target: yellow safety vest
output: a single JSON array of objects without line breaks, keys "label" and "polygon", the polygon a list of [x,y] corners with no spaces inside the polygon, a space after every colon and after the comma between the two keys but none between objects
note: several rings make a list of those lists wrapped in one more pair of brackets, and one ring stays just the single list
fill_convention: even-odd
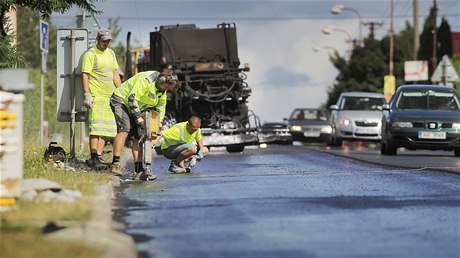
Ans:
[{"label": "yellow safety vest", "polygon": [[118,69],[118,65],[115,54],[109,47],[104,52],[100,50],[95,46],[85,52],[82,57],[82,72],[89,74],[89,87],[93,100],[93,106],[89,111],[88,123],[89,127],[89,134],[98,136],[115,137],[117,132],[117,128],[114,115],[110,107],[110,98],[115,88],[113,81],[113,70]]},{"label": "yellow safety vest", "polygon": [[93,96],[105,96],[110,97],[112,93],[115,88],[113,81],[113,70],[117,70],[119,67],[116,58],[115,54],[112,49],[108,48],[104,51],[99,50],[96,46],[89,49],[83,54],[82,65],[82,72],[89,74],[89,85],[90,91]]},{"label": "yellow safety vest", "polygon": [[127,107],[136,118],[140,117],[140,112],[150,108],[155,108],[159,114],[160,123],[163,119],[166,111],[167,92],[160,92],[155,85],[157,83],[156,80],[160,74],[158,71],[147,71],[145,72],[140,72],[123,83],[114,92],[114,94],[123,100],[123,104]]},{"label": "yellow safety vest", "polygon": [[161,145],[161,149],[166,149],[169,147],[180,144],[192,143],[195,139],[198,143],[202,138],[201,128],[199,129],[195,132],[191,134],[187,131],[186,127],[188,122],[180,122],[182,123],[178,123],[171,127],[161,132],[163,140],[162,144]]}]

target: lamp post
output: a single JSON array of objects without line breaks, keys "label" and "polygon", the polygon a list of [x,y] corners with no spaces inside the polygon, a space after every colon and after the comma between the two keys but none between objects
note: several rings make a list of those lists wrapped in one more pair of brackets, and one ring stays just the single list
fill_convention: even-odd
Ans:
[{"label": "lamp post", "polygon": [[358,15],[359,21],[359,31],[358,44],[361,45],[362,39],[362,19],[360,13],[356,10],[352,8],[346,7],[344,5],[340,4],[335,4],[330,10],[332,14],[339,14],[344,10],[352,11],[353,12]]},{"label": "lamp post", "polygon": [[337,52],[339,51],[334,47],[327,45],[321,44],[317,44],[319,45],[316,45],[311,49],[316,52],[320,52],[323,49],[328,49],[333,50]]},{"label": "lamp post", "polygon": [[347,38],[346,42],[349,43],[349,52],[351,55],[351,52],[353,48],[352,45],[352,41],[353,43],[351,36],[349,32],[343,29],[337,28],[331,25],[326,25],[322,30],[323,33],[327,35],[331,34],[334,30],[335,31],[341,32],[346,34]]}]

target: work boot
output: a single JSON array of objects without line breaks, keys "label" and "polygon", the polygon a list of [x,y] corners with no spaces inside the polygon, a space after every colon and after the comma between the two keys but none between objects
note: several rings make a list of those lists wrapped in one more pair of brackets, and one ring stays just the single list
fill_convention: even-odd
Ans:
[{"label": "work boot", "polygon": [[156,179],[156,175],[155,177],[151,172],[150,168],[147,168],[147,169],[141,172],[139,178],[139,180],[148,181],[152,181]]},{"label": "work boot", "polygon": [[100,161],[100,163],[110,166],[112,164],[109,162],[104,161],[101,157],[96,158]]},{"label": "work boot", "polygon": [[186,169],[180,166],[181,165],[174,160],[172,160],[168,170],[173,173],[186,173]]},{"label": "work boot", "polygon": [[132,178],[132,180],[140,180],[140,178],[141,174],[145,171],[137,171],[139,172],[133,171]]},{"label": "work boot", "polygon": [[110,171],[113,175],[118,176],[122,176],[121,166],[119,162],[116,162],[112,164],[111,167]]},{"label": "work boot", "polygon": [[94,158],[96,159],[92,159],[93,163],[93,164],[92,168],[97,171],[105,170],[109,169],[110,166],[101,162],[102,161],[98,158]]},{"label": "work boot", "polygon": [[88,158],[85,162],[86,165],[91,168],[94,166],[94,161],[91,157],[89,160]]}]

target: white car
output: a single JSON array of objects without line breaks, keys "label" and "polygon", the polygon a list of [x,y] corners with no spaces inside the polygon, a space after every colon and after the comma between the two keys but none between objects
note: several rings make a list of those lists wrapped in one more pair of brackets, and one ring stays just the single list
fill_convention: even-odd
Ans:
[{"label": "white car", "polygon": [[383,94],[366,92],[344,92],[339,97],[336,105],[330,106],[331,112],[331,123],[332,131],[328,143],[329,146],[340,147],[343,140],[347,140],[352,141],[356,140],[369,141],[374,141],[379,142],[381,139],[381,120],[383,116],[382,107],[386,102]]}]

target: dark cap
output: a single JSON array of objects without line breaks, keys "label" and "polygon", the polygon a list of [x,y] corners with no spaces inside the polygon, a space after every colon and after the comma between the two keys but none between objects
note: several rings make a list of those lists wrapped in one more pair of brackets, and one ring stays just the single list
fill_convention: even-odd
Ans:
[{"label": "dark cap", "polygon": [[109,30],[105,28],[103,28],[99,30],[97,36],[100,39],[104,41],[109,40],[113,39],[112,38],[111,34]]}]

